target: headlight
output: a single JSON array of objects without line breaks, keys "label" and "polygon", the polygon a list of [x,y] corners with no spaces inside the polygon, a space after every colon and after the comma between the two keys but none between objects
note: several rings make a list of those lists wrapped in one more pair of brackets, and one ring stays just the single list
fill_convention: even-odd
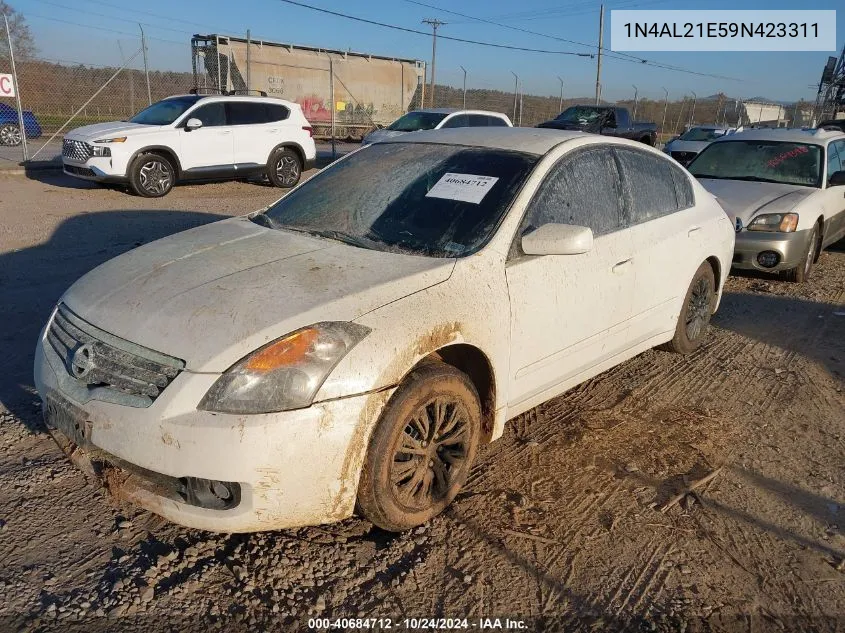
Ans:
[{"label": "headlight", "polygon": [[792,232],[796,231],[799,215],[794,213],[786,213],[784,214],[766,214],[760,215],[754,218],[747,228],[750,231],[787,232]]},{"label": "headlight", "polygon": [[111,157],[111,152],[108,147],[97,146],[93,146],[93,156],[98,157]]},{"label": "headlight", "polygon": [[369,328],[349,322],[323,322],[302,329],[280,338],[245,357],[225,372],[213,385],[199,405],[200,409],[225,413],[248,414],[267,413],[309,407],[317,392],[334,367],[348,352],[370,332]]},{"label": "headlight", "polygon": [[113,138],[109,138],[105,139],[95,140],[94,143],[124,143],[127,139],[127,137],[117,137]]}]

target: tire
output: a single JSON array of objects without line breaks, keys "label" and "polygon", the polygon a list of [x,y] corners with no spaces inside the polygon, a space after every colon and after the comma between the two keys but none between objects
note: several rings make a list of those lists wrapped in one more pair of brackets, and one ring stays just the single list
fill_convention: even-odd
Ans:
[{"label": "tire", "polygon": [[821,237],[817,223],[813,228],[808,240],[807,249],[802,264],[792,269],[783,272],[783,278],[788,281],[798,283],[803,283],[809,278],[818,254],[819,254]]},{"label": "tire", "polygon": [[294,187],[299,181],[301,177],[303,165],[299,155],[292,149],[285,147],[275,149],[268,162],[267,171],[267,176],[271,183],[276,187],[289,188]]},{"label": "tire", "polygon": [[22,138],[19,126],[12,124],[4,124],[0,126],[0,145],[5,146],[19,146],[22,142]]},{"label": "tire", "polygon": [[[358,491],[358,513],[383,530],[398,532],[423,524],[444,510],[452,501],[465,482],[476,453],[480,438],[482,415],[478,394],[467,376],[453,367],[438,361],[415,368],[398,388],[385,408],[370,441]],[[403,448],[413,451],[404,453]]]},{"label": "tire", "polygon": [[163,155],[151,152],[146,152],[138,155],[132,163],[129,170],[129,186],[134,193],[139,196],[149,198],[161,197],[169,193],[175,183],[176,177],[176,171],[170,159]]},{"label": "tire", "polygon": [[662,347],[668,351],[683,354],[690,354],[699,347],[705,338],[710,319],[714,310],[716,300],[715,281],[714,275],[711,265],[707,262],[703,262],[696,272],[685,296],[683,306],[677,322],[676,329],[673,339]]},{"label": "tire", "polygon": [[648,146],[653,146],[656,144],[652,142],[651,137],[647,136],[645,136],[638,140],[640,140],[640,142]]}]

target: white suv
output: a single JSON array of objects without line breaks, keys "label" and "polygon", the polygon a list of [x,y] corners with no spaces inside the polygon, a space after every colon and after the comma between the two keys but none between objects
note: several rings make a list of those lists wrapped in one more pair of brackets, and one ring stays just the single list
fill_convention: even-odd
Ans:
[{"label": "white suv", "polygon": [[312,167],[317,155],[311,127],[298,104],[274,98],[238,96],[189,94],[167,98],[148,107],[126,122],[103,123],[77,128],[64,136],[62,154],[64,172],[72,176],[97,182],[127,184],[138,196],[159,197],[167,194],[177,181],[222,179],[266,175],[273,184],[280,187],[292,187],[299,181],[302,171]]}]

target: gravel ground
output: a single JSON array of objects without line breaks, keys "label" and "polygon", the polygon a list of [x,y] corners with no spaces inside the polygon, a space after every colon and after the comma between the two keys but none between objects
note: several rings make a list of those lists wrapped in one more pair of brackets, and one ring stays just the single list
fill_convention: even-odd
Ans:
[{"label": "gravel ground", "polygon": [[[106,259],[163,235],[266,205],[279,196],[279,190],[249,183],[181,186],[164,199],[152,201],[73,182],[59,175],[35,175],[38,179],[0,175],[0,505],[0,630],[81,631],[307,631],[309,616],[392,618],[393,629],[410,629],[403,617],[469,618],[468,627],[486,630],[480,617],[521,619],[527,631],[842,631],[845,624],[845,380],[845,246],[841,243],[823,255],[810,283],[801,286],[754,276],[731,277],[706,346],[688,358],[651,350],[510,422],[503,438],[483,450],[465,490],[446,514],[409,533],[391,536],[356,518],[323,527],[245,535],[216,534],[180,528],[136,508],[119,505],[69,464],[42,426],[30,366],[37,333],[61,292],[80,275]],[[720,467],[714,479],[663,512],[661,508],[681,490]]]}]

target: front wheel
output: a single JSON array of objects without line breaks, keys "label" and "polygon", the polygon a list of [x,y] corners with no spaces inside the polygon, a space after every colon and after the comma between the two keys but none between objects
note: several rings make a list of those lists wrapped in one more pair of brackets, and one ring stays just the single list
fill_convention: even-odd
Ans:
[{"label": "front wheel", "polygon": [[7,146],[19,146],[22,142],[22,137],[20,129],[17,125],[11,124],[0,125],[0,145]]},{"label": "front wheel", "polygon": [[175,182],[175,170],[170,160],[160,154],[148,153],[143,153],[134,160],[129,171],[129,186],[136,195],[149,198],[161,197],[167,194],[172,188]]},{"label": "front wheel", "polygon": [[704,340],[714,308],[716,298],[715,281],[713,270],[708,262],[704,262],[696,272],[686,294],[683,306],[676,325],[676,329],[673,339],[663,347],[667,350],[682,354],[688,354],[696,350]]},{"label": "front wheel", "polygon": [[467,376],[451,366],[438,362],[424,365],[412,371],[399,387],[384,410],[371,439],[358,490],[358,511],[367,519],[382,529],[398,532],[424,523],[444,510],[452,501],[465,482],[479,443],[482,415],[478,394]]},{"label": "front wheel", "polygon": [[806,251],[801,263],[793,269],[788,270],[783,273],[783,277],[788,281],[802,283],[806,281],[809,277],[815,262],[817,253],[819,252],[819,244],[821,237],[818,228],[818,224],[812,230],[807,242]]},{"label": "front wheel", "polygon": [[268,178],[275,187],[290,188],[294,186],[299,182],[302,172],[302,163],[297,153],[289,148],[282,148],[275,150],[272,154],[268,163],[267,174]]}]

